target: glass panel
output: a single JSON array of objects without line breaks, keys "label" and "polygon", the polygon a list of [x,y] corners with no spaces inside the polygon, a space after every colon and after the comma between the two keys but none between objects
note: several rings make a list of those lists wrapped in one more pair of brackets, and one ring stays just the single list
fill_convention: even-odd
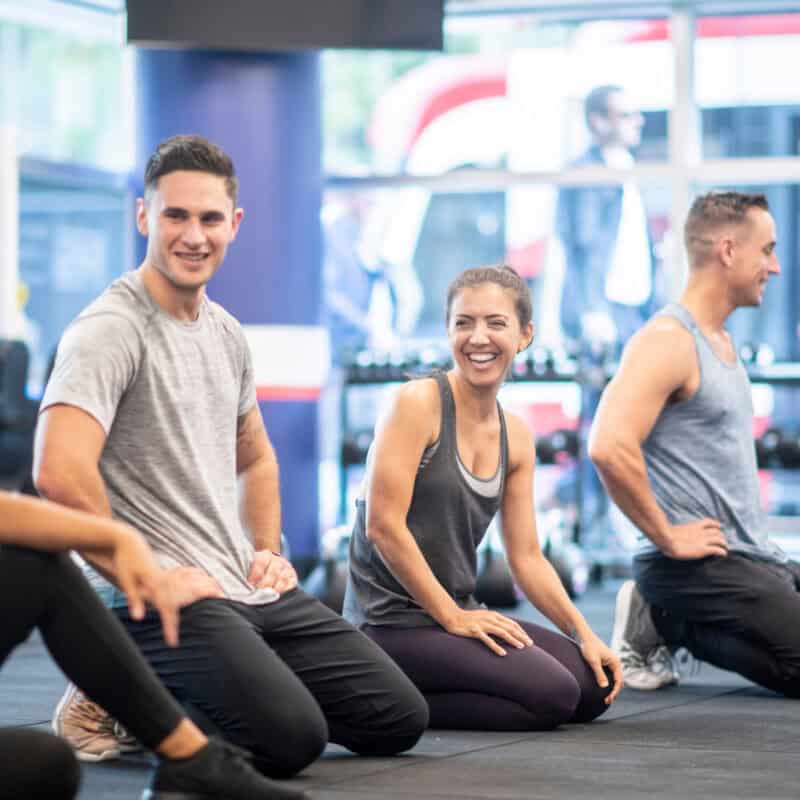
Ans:
[{"label": "glass panel", "polygon": [[0,122],[16,127],[19,152],[24,155],[58,161],[68,161],[114,170],[128,170],[133,158],[130,90],[126,91],[125,51],[121,42],[104,35],[95,37],[91,30],[76,32],[46,29],[8,20],[0,20]]},{"label": "glass panel", "polygon": [[777,68],[777,64],[793,64],[800,49],[800,13],[748,16],[705,17],[697,19],[696,60],[696,97],[701,113],[703,136],[703,154],[705,158],[797,155],[797,123],[800,118],[800,87],[791,69]]},{"label": "glass panel", "polygon": [[[601,154],[587,152],[592,144],[612,145],[645,161],[666,159],[666,111],[673,103],[672,52],[668,26],[665,20],[568,23],[540,22],[533,16],[514,15],[509,17],[457,18],[446,21],[446,54],[328,52],[323,56],[323,82],[326,172],[342,174],[440,174],[462,166],[507,167],[516,170],[553,170],[582,157],[602,164]],[[594,88],[606,85],[623,87],[609,99],[598,95],[591,118],[587,118],[583,103]],[[629,166],[630,156],[616,154],[615,166]]]},{"label": "glass panel", "polygon": [[504,261],[514,266],[528,281],[533,294],[538,341],[553,348],[579,344],[585,331],[593,340],[607,335],[609,344],[621,345],[648,314],[665,300],[666,270],[671,268],[664,260],[670,198],[667,187],[626,185],[564,187],[544,186],[513,187],[501,192],[436,193],[420,187],[374,191],[327,192],[322,216],[326,245],[323,304],[337,360],[348,361],[362,348],[390,356],[392,351],[444,340],[444,304],[447,286],[465,268]]},{"label": "glass panel", "polygon": [[132,203],[128,193],[120,188],[117,176],[109,175],[104,186],[98,173],[72,170],[69,184],[63,180],[64,170],[39,164],[32,171],[25,160],[21,166],[19,267],[27,342],[32,354],[28,393],[37,397],[41,392],[48,365],[63,331],[70,321],[116,277],[129,267],[130,216],[125,213]]}]

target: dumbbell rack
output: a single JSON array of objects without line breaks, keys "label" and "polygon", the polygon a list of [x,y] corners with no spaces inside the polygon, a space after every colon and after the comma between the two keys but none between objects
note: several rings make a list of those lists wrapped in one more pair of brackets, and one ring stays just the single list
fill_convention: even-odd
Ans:
[{"label": "dumbbell rack", "polygon": [[[398,384],[418,375],[426,374],[435,369],[448,369],[450,364],[442,359],[439,363],[399,362],[391,363],[387,361],[371,365],[355,365],[347,369],[340,399],[340,419],[343,436],[350,431],[348,396],[350,390],[357,387]],[[575,383],[581,388],[581,397],[585,398],[587,388],[599,388],[614,375],[616,363],[606,363],[589,370],[580,368],[576,359],[563,362],[558,369],[549,361],[535,362],[529,358],[516,362],[509,381],[516,384],[555,383]],[[782,386],[800,386],[800,362],[779,362],[770,364],[751,363],[746,365],[751,382]],[[347,523],[348,507],[347,471],[352,466],[363,464],[371,435],[364,432],[364,443],[358,449],[362,457],[351,451],[347,458],[340,458],[340,523]],[[783,517],[771,521],[782,541],[796,534],[800,543],[800,519],[790,523],[791,518]],[[572,456],[577,463],[585,453],[585,436],[578,434],[576,450]],[[578,469],[577,504],[581,503],[581,470]],[[579,543],[581,531],[576,525],[574,539]]]},{"label": "dumbbell rack", "polygon": [[[348,522],[348,499],[347,472],[350,467],[364,463],[371,436],[366,430],[352,431],[349,407],[349,394],[352,389],[370,386],[386,386],[403,383],[412,378],[422,376],[438,369],[447,370],[452,364],[443,358],[437,361],[398,363],[381,362],[370,366],[354,364],[346,369],[340,397],[340,422],[343,439],[342,451],[340,455],[340,485],[339,524]],[[584,382],[575,359],[563,360],[557,367],[552,361],[543,359],[538,361],[523,357],[516,361],[508,381],[514,384],[557,383],[575,384],[582,388]],[[344,438],[353,433],[362,439],[361,444]],[[580,450],[574,456],[580,458]]]}]

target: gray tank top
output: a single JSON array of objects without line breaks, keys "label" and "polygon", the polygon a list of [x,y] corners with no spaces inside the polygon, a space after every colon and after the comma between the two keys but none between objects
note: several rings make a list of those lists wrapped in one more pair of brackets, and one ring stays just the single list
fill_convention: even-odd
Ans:
[{"label": "gray tank top", "polygon": [[[670,304],[658,314],[675,318],[690,331],[694,337],[700,373],[699,390],[687,400],[666,405],[642,448],[650,481],[656,498],[671,524],[682,524],[702,518],[713,518],[720,521],[731,550],[764,560],[784,562],[787,556],[768,540],[761,506],[752,426],[753,410],[750,382],[745,369],[738,357],[735,364],[727,364],[715,352],[687,309],[677,304]],[[651,557],[659,552],[653,543],[644,538],[638,555]]]},{"label": "gray tank top", "polygon": [[[439,388],[441,409],[440,439],[427,450],[416,476],[406,523],[438,581],[462,609],[473,609],[481,607],[474,597],[477,568],[476,550],[500,505],[507,470],[508,448],[505,418],[498,402],[501,431],[498,471],[492,478],[485,480],[471,474],[461,462],[457,451],[455,404],[446,374],[439,372],[433,374]],[[360,498],[350,544],[349,576],[342,615],[355,625],[367,624],[403,627],[419,627],[437,624],[396,579],[366,535],[366,502]]]}]

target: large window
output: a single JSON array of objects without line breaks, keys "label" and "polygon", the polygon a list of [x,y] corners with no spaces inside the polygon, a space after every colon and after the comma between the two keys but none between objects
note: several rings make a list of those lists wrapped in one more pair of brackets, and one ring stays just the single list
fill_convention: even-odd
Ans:
[{"label": "large window", "polygon": [[533,15],[492,19],[450,19],[446,26],[446,51],[445,55],[335,52],[324,56],[326,170],[338,174],[397,174],[434,175],[465,166],[522,170],[553,170],[582,156],[591,143],[583,108],[584,97],[595,87],[615,83],[626,89],[626,111],[639,111],[645,128],[639,155],[643,160],[663,160],[666,156],[665,112],[673,103],[672,52],[667,21],[541,22]]},{"label": "large window", "polygon": [[3,4],[0,12],[0,123],[15,127],[20,155],[55,161],[76,163],[117,171],[130,170],[133,158],[130,85],[126,81],[128,63],[124,48],[124,14],[115,10],[102,11],[88,9],[87,4],[71,4],[40,0],[36,3]]},{"label": "large window", "polygon": [[789,71],[776,67],[795,57],[800,47],[800,13],[751,16],[703,17],[697,19],[695,47],[696,101],[702,112],[703,156],[709,158],[780,156],[797,155],[797,121],[800,116],[800,87]]},{"label": "large window", "polygon": [[[470,267],[501,262],[511,263],[527,280],[533,295],[538,340],[553,348],[564,344],[563,316],[582,300],[576,296],[572,302],[564,298],[564,287],[583,283],[587,276],[574,272],[590,266],[578,261],[576,244],[570,240],[572,222],[582,226],[572,207],[576,204],[602,207],[628,192],[635,193],[641,203],[642,263],[651,285],[646,294],[659,304],[667,299],[672,254],[669,242],[670,189],[662,184],[557,187],[553,185],[513,186],[497,191],[433,191],[424,186],[409,186],[393,189],[328,191],[322,214],[325,237],[324,287],[325,313],[338,359],[347,361],[363,348],[387,355],[400,350],[415,350],[444,336],[443,309],[448,285],[459,272]],[[597,231],[604,242],[611,239],[605,230]]]},{"label": "large window", "polygon": [[[433,336],[443,287],[459,268],[502,259],[514,265],[531,281],[546,317],[557,297],[548,290],[559,281],[550,271],[572,269],[583,257],[571,242],[584,226],[593,226],[593,247],[607,250],[609,266],[615,243],[596,234],[626,213],[629,219],[645,220],[653,269],[651,291],[663,299],[677,296],[686,277],[679,229],[694,195],[714,186],[759,187],[769,195],[778,225],[786,290],[759,310],[738,314],[733,328],[749,342],[769,344],[778,359],[800,358],[794,321],[797,315],[797,201],[794,183],[800,182],[800,93],[790,71],[775,68],[800,46],[800,2],[795,13],[703,16],[703,3],[676,3],[669,17],[649,15],[656,4],[641,2],[643,17],[620,19],[616,3],[607,5],[608,19],[598,19],[597,4],[571,5],[560,20],[557,3],[538,4],[538,13],[526,12],[518,2],[516,13],[473,13],[466,3],[450,3],[443,55],[328,53],[324,59],[326,155],[331,198],[372,191],[371,209],[361,211],[370,250],[412,267],[423,299],[414,325],[402,329],[416,336]],[[618,86],[622,92],[593,106],[587,102],[594,88]],[[626,143],[627,157],[604,147],[609,132]],[[593,207],[595,217],[564,209],[565,199],[576,207]],[[552,257],[554,239],[563,246],[562,261]]]},{"label": "large window", "polygon": [[[770,281],[762,308],[738,310],[730,320],[730,329],[744,353],[761,362],[800,360],[798,320],[800,240],[800,90],[789,65],[800,48],[800,4],[781,3],[782,13],[763,14],[763,3],[740,0],[584,3],[552,1],[507,4],[514,11],[503,13],[491,3],[449,1],[444,54],[327,54],[324,59],[327,195],[323,215],[328,253],[334,253],[331,222],[348,216],[349,268],[361,271],[361,290],[346,297],[367,309],[362,330],[347,340],[332,326],[334,347],[345,361],[347,348],[365,347],[380,364],[443,345],[442,304],[447,283],[464,267],[504,260],[526,277],[535,296],[536,345],[575,352],[601,337],[622,344],[653,308],[679,295],[687,276],[680,231],[693,197],[713,187],[766,192],[777,224],[782,275]],[[796,419],[796,389],[760,383],[754,387],[757,435]],[[550,409],[537,383],[529,396],[508,396],[539,433],[548,433]],[[764,501],[774,511],[784,508],[794,486],[773,478]],[[325,261],[329,287],[343,275],[335,257]],[[618,94],[587,103],[593,88],[619,86]],[[592,302],[602,311],[622,308],[621,316],[578,313]],[[559,399],[557,428],[576,424]]]}]

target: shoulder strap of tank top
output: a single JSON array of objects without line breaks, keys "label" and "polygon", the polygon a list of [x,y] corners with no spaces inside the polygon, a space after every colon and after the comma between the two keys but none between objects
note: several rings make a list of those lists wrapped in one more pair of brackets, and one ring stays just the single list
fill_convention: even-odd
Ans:
[{"label": "shoulder strap of tank top", "polygon": [[500,460],[501,480],[499,494],[502,497],[504,490],[505,480],[507,475],[508,463],[508,436],[506,422],[504,412],[499,401],[497,401],[497,407],[499,416],[501,432],[500,441]]},{"label": "shoulder strap of tank top", "polygon": [[659,315],[668,316],[676,319],[680,322],[690,331],[694,334],[698,330],[696,322],[690,312],[684,307],[677,303],[670,303],[659,312]]},{"label": "shoulder strap of tank top", "polygon": [[431,375],[436,381],[439,388],[440,404],[440,423],[438,453],[453,447],[455,432],[455,402],[447,375],[444,371],[438,370]]}]

